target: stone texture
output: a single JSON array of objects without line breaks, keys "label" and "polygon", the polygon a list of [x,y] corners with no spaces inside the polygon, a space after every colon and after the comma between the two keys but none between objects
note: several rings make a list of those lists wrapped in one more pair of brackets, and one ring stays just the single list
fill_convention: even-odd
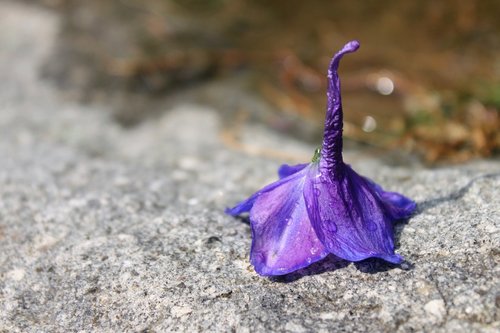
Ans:
[{"label": "stone texture", "polygon": [[307,158],[315,148],[275,134],[256,125],[241,128],[242,144],[253,144],[242,151],[228,147],[219,113],[204,106],[184,104],[171,108],[159,118],[128,130],[117,125],[102,106],[82,106],[60,99],[55,90],[38,76],[38,67],[49,54],[58,30],[58,18],[51,12],[13,2],[0,2],[0,231],[0,332],[119,332],[217,331],[258,332],[276,331],[299,332],[496,332],[500,329],[499,232],[500,161],[482,161],[460,166],[435,169],[389,168],[377,160],[352,152],[345,155],[357,170],[387,187],[416,199],[420,211],[408,221],[397,226],[398,250],[408,261],[396,267],[374,259],[354,264],[331,257],[309,268],[284,277],[270,279],[257,276],[248,261],[251,233],[245,221],[225,216],[222,210],[274,179],[281,158],[265,158],[251,152],[283,150],[290,156]]}]

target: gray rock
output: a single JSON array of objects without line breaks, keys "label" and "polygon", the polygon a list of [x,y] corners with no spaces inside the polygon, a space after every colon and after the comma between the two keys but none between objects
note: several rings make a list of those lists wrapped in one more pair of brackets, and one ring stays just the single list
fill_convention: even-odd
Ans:
[{"label": "gray rock", "polygon": [[[421,168],[390,168],[375,159],[352,152],[345,157],[359,171],[386,186],[416,199],[420,210],[411,220],[397,226],[398,251],[408,262],[396,267],[374,259],[352,264],[332,257],[291,275],[271,279],[258,276],[247,260],[251,238],[249,225],[222,213],[225,207],[239,201],[276,177],[276,168],[282,160],[307,159],[315,148],[272,133],[262,127],[242,127],[240,141],[228,137],[217,110],[195,105],[180,105],[133,129],[125,129],[116,124],[102,106],[81,106],[59,99],[56,91],[36,75],[38,66],[47,55],[57,33],[58,21],[54,14],[19,3],[1,2],[0,7],[0,165],[0,332],[180,331],[395,332],[496,332],[500,329],[499,232],[500,161],[481,161],[461,166],[428,170]],[[285,150],[286,156],[272,155]]]}]

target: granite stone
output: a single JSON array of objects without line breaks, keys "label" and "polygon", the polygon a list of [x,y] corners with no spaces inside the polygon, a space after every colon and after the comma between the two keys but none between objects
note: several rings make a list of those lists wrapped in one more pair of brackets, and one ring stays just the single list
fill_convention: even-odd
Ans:
[{"label": "granite stone", "polygon": [[220,113],[213,109],[186,101],[133,128],[124,128],[115,122],[104,105],[81,105],[61,98],[54,87],[37,74],[39,66],[49,55],[58,31],[58,16],[47,10],[17,2],[0,2],[0,225],[0,332],[343,332],[498,332],[500,328],[500,233],[500,161],[494,160],[430,169],[422,167],[390,167],[374,157],[347,151],[345,158],[355,169],[386,187],[417,200],[418,213],[396,225],[397,250],[407,261],[398,267],[375,259],[352,264],[332,256],[301,271],[277,278],[264,278],[255,273],[248,259],[251,236],[248,220],[229,217],[222,211],[276,178],[278,164],[293,161],[258,152],[283,151],[297,159],[311,155],[315,147],[280,135],[256,124],[241,127],[238,147],[228,143]]}]

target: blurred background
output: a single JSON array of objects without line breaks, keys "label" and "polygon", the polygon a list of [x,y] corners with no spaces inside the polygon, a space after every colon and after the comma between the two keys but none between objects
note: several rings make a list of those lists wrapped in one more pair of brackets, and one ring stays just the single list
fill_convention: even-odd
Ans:
[{"label": "blurred background", "polygon": [[135,126],[164,112],[166,105],[188,100],[210,106],[222,113],[226,130],[224,137],[230,147],[239,149],[236,131],[242,123],[255,122],[307,142],[320,142],[325,111],[326,69],[332,55],[348,40],[357,39],[361,42],[360,51],[344,59],[341,70],[345,118],[345,136],[349,145],[390,156],[393,162],[420,161],[427,164],[458,163],[477,158],[498,156],[500,145],[500,20],[500,1],[430,1],[376,1],[224,0],[23,0],[56,11],[63,20],[56,47],[42,68],[41,75],[59,89],[63,97],[83,103],[108,105],[116,121],[126,127]]}]

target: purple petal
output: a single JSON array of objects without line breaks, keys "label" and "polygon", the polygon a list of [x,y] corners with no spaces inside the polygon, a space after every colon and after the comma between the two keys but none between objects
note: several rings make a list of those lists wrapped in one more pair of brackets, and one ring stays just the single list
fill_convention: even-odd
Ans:
[{"label": "purple petal", "polygon": [[352,261],[357,261],[376,256],[392,263],[398,263],[402,262],[402,257],[394,253],[393,230],[392,216],[386,210],[384,204],[377,193],[369,183],[345,164],[340,175],[334,178],[327,175],[322,175],[318,166],[310,168],[310,173],[306,182],[304,194],[309,215],[316,234],[328,251],[339,257]]},{"label": "purple petal", "polygon": [[308,216],[303,194],[303,190],[307,169],[302,172],[300,177],[292,177],[290,181],[282,183],[271,190],[261,194],[256,200],[250,212],[250,219],[252,231],[252,245],[250,259],[257,272],[262,275],[282,275],[304,267],[325,257],[328,253],[316,235]]},{"label": "purple petal", "polygon": [[323,168],[327,168],[336,175],[337,169],[342,167],[342,138],[343,116],[340,87],[340,81],[338,73],[339,62],[345,54],[356,51],[360,45],[358,41],[353,40],[344,45],[342,49],[333,56],[328,71],[327,109],[325,122],[323,142],[321,154],[322,156],[321,163]]},{"label": "purple petal", "polygon": [[266,192],[271,191],[275,188],[281,185],[294,180],[299,177],[303,177],[305,175],[299,175],[297,170],[297,172],[293,173],[288,176],[284,177],[277,181],[266,186],[251,196],[247,199],[239,203],[232,208],[226,208],[225,213],[233,216],[237,216],[243,213],[249,212],[252,208],[255,202],[259,196]]},{"label": "purple petal", "polygon": [[309,163],[302,163],[304,164],[291,165],[285,164],[281,165],[279,169],[278,170],[279,179],[287,177],[300,171],[305,168],[308,164]]},{"label": "purple petal", "polygon": [[365,179],[372,187],[375,192],[379,195],[380,199],[384,202],[386,209],[395,221],[396,220],[404,219],[410,217],[416,209],[416,203],[410,199],[396,192],[392,192],[384,191],[382,187],[371,180],[367,178]]},{"label": "purple petal", "polygon": [[247,199],[239,203],[235,206],[232,208],[227,208],[225,209],[225,213],[230,215],[233,216],[237,216],[239,215],[250,211],[258,195],[256,193]]},{"label": "purple petal", "polygon": [[338,72],[339,63],[344,54],[356,51],[359,47],[358,41],[350,41],[332,59],[328,72],[327,111],[322,149],[316,151],[311,164],[283,165],[278,172],[281,179],[267,186],[233,208],[225,211],[229,214],[236,215],[249,211],[252,234],[251,262],[260,275],[282,275],[304,267],[323,258],[330,252],[339,257],[352,261],[357,261],[372,257],[377,257],[393,263],[400,263],[403,258],[394,252],[393,229],[394,220],[410,217],[416,206],[414,202],[398,193],[384,191],[381,187],[370,180],[359,175],[342,161],[342,139],[343,115]]}]

